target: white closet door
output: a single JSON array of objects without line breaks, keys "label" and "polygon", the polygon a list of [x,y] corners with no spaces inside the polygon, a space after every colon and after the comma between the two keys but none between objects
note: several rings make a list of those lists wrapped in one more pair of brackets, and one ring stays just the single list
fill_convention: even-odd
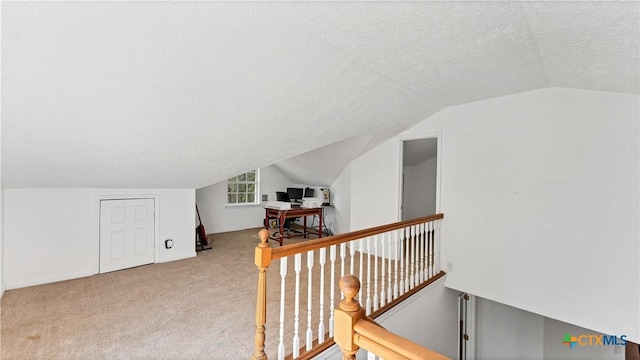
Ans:
[{"label": "white closet door", "polygon": [[155,259],[155,246],[154,221],[155,203],[154,199],[127,199],[125,200],[101,200],[100,205],[100,273],[114,271],[154,263]]}]

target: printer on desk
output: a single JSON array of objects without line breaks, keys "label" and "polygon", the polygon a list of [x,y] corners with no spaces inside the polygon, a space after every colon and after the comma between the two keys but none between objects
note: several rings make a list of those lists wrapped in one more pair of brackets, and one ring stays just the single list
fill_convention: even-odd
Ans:
[{"label": "printer on desk", "polygon": [[[323,199],[316,197],[312,197],[308,198],[303,198],[301,205],[302,208],[318,208],[323,206]],[[280,210],[289,210],[293,207],[291,202],[277,201],[269,201],[265,204],[265,208],[268,208]]]},{"label": "printer on desk", "polygon": [[301,207],[304,208],[318,208],[323,206],[323,199],[319,197],[304,197],[302,203]]},{"label": "printer on desk", "polygon": [[265,208],[268,208],[280,210],[288,210],[292,208],[291,202],[279,201],[269,201],[265,204]]}]

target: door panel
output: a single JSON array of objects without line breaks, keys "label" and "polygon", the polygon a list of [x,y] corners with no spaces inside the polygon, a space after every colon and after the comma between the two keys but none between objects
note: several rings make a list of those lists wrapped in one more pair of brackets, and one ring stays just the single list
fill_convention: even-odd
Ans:
[{"label": "door panel", "polygon": [[146,254],[147,246],[147,229],[145,228],[137,228],[135,229],[134,230],[134,253],[137,257],[138,256]]},{"label": "door panel", "polygon": [[125,231],[114,231],[109,234],[108,242],[109,241],[110,249],[109,260],[114,261],[112,260],[117,260],[125,258]]},{"label": "door panel", "polygon": [[155,228],[154,219],[155,203],[154,199],[127,199],[125,200],[101,200],[100,205],[100,273],[108,272],[153,263],[155,259]]}]

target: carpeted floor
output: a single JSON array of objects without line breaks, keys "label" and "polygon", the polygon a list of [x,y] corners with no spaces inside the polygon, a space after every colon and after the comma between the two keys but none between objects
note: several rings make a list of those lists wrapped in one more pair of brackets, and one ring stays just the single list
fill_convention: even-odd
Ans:
[{"label": "carpeted floor", "polygon": [[[214,234],[213,250],[202,251],[194,258],[167,263],[150,265],[79,279],[7,291],[0,304],[0,354],[3,359],[248,359],[253,352],[257,270],[253,262],[254,248],[258,242],[258,228],[244,231]],[[279,265],[268,271],[269,287],[269,319],[277,324],[276,310],[279,306]],[[270,357],[275,357],[278,329],[272,325],[267,331]],[[306,320],[306,297],[301,299],[301,333]]]}]

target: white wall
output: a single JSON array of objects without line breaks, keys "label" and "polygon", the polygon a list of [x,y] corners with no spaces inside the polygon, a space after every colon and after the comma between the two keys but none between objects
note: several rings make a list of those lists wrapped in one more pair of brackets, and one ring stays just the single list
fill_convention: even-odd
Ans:
[{"label": "white wall", "polygon": [[599,333],[539,315],[485,299],[477,298],[476,319],[476,358],[480,360],[485,359],[497,360],[502,359],[514,359],[577,360],[624,360],[624,346],[576,346],[572,349],[562,343],[565,334],[568,333],[573,336],[586,335],[603,335]]},{"label": "white wall", "polygon": [[[2,184],[1,163],[0,159],[0,299],[1,299],[5,291],[4,270],[3,272],[4,262],[3,260],[4,256],[4,220],[3,216],[4,200],[4,188]],[[0,150],[1,148],[1,128],[2,130],[1,121],[1,115],[0,118]],[[0,89],[0,109],[2,108],[1,99],[2,99],[1,92],[1,86]],[[1,5],[0,7],[0,19],[2,14]],[[1,55],[0,58],[0,69],[2,68],[1,63]],[[1,29],[0,32],[1,35]]]},{"label": "white wall", "polygon": [[458,292],[444,287],[445,279],[440,279],[431,285],[421,294],[417,294],[399,304],[395,313],[388,312],[380,316],[376,321],[390,331],[428,348],[453,358],[457,358],[458,318]]},{"label": "white wall", "polygon": [[[2,187],[1,174],[1,170],[0,170],[0,300],[4,294],[6,287],[5,288],[4,267],[4,188]],[[0,165],[0,169],[1,169],[1,164]]]},{"label": "white wall", "polygon": [[476,307],[476,359],[481,360],[517,359],[522,360],[543,360],[544,317],[481,298],[477,298]]},{"label": "white wall", "polygon": [[[447,286],[542,315],[606,333],[625,333],[634,341],[640,341],[640,258],[639,233],[639,96],[632,95],[558,88],[548,88],[452,107],[438,113],[397,137],[432,131],[442,131],[441,211],[446,215],[442,227],[442,262],[452,261],[455,269],[447,275]],[[354,161],[352,165],[352,184],[364,184],[352,189],[352,229],[395,221],[399,141],[392,139]]]},{"label": "white wall", "polygon": [[[378,323],[388,330],[423,346],[455,359],[457,355],[458,320],[457,311],[458,292],[448,289],[444,285],[444,279],[440,279],[421,291],[420,291],[376,319]],[[341,352],[336,345],[320,355],[317,359],[339,359]],[[357,354],[357,359],[363,359],[367,356],[362,351]]]},{"label": "white wall", "polygon": [[[4,189],[1,188],[1,181],[0,184],[0,300],[4,294],[6,288],[5,284],[4,267],[4,210],[3,212],[4,204]],[[1,173],[0,178],[1,180]]]},{"label": "white wall", "polygon": [[[227,206],[227,180],[196,190],[196,199],[203,224],[207,233],[216,233],[241,230],[263,226],[265,215],[264,204],[256,205]],[[291,181],[273,166],[268,166],[260,169],[260,193],[268,195],[269,201],[276,201],[275,191],[286,191],[286,188],[291,186]]]},{"label": "white wall", "polygon": [[[98,272],[99,218],[99,199],[103,197],[124,198],[134,195],[157,198],[156,210],[158,234],[156,236],[157,262],[165,262],[195,256],[195,228],[194,224],[195,212],[195,189],[5,189],[4,251],[10,255],[4,261],[6,285],[8,289],[59,281],[91,275]],[[174,240],[173,249],[164,249],[164,241],[167,237]]]},{"label": "white wall", "polygon": [[334,234],[345,233],[350,231],[351,194],[351,165],[348,165],[338,177],[331,186],[331,198],[332,206],[325,209],[326,212],[331,212],[333,215],[333,224],[329,225]]},{"label": "white wall", "polygon": [[410,219],[435,214],[436,208],[436,199],[437,157],[435,156],[427,160],[414,166],[404,167],[404,181],[403,204],[403,219]]},{"label": "white wall", "polygon": [[354,231],[398,221],[399,217],[399,186],[400,140],[393,138],[359,157],[351,163],[351,194],[350,231]]}]

